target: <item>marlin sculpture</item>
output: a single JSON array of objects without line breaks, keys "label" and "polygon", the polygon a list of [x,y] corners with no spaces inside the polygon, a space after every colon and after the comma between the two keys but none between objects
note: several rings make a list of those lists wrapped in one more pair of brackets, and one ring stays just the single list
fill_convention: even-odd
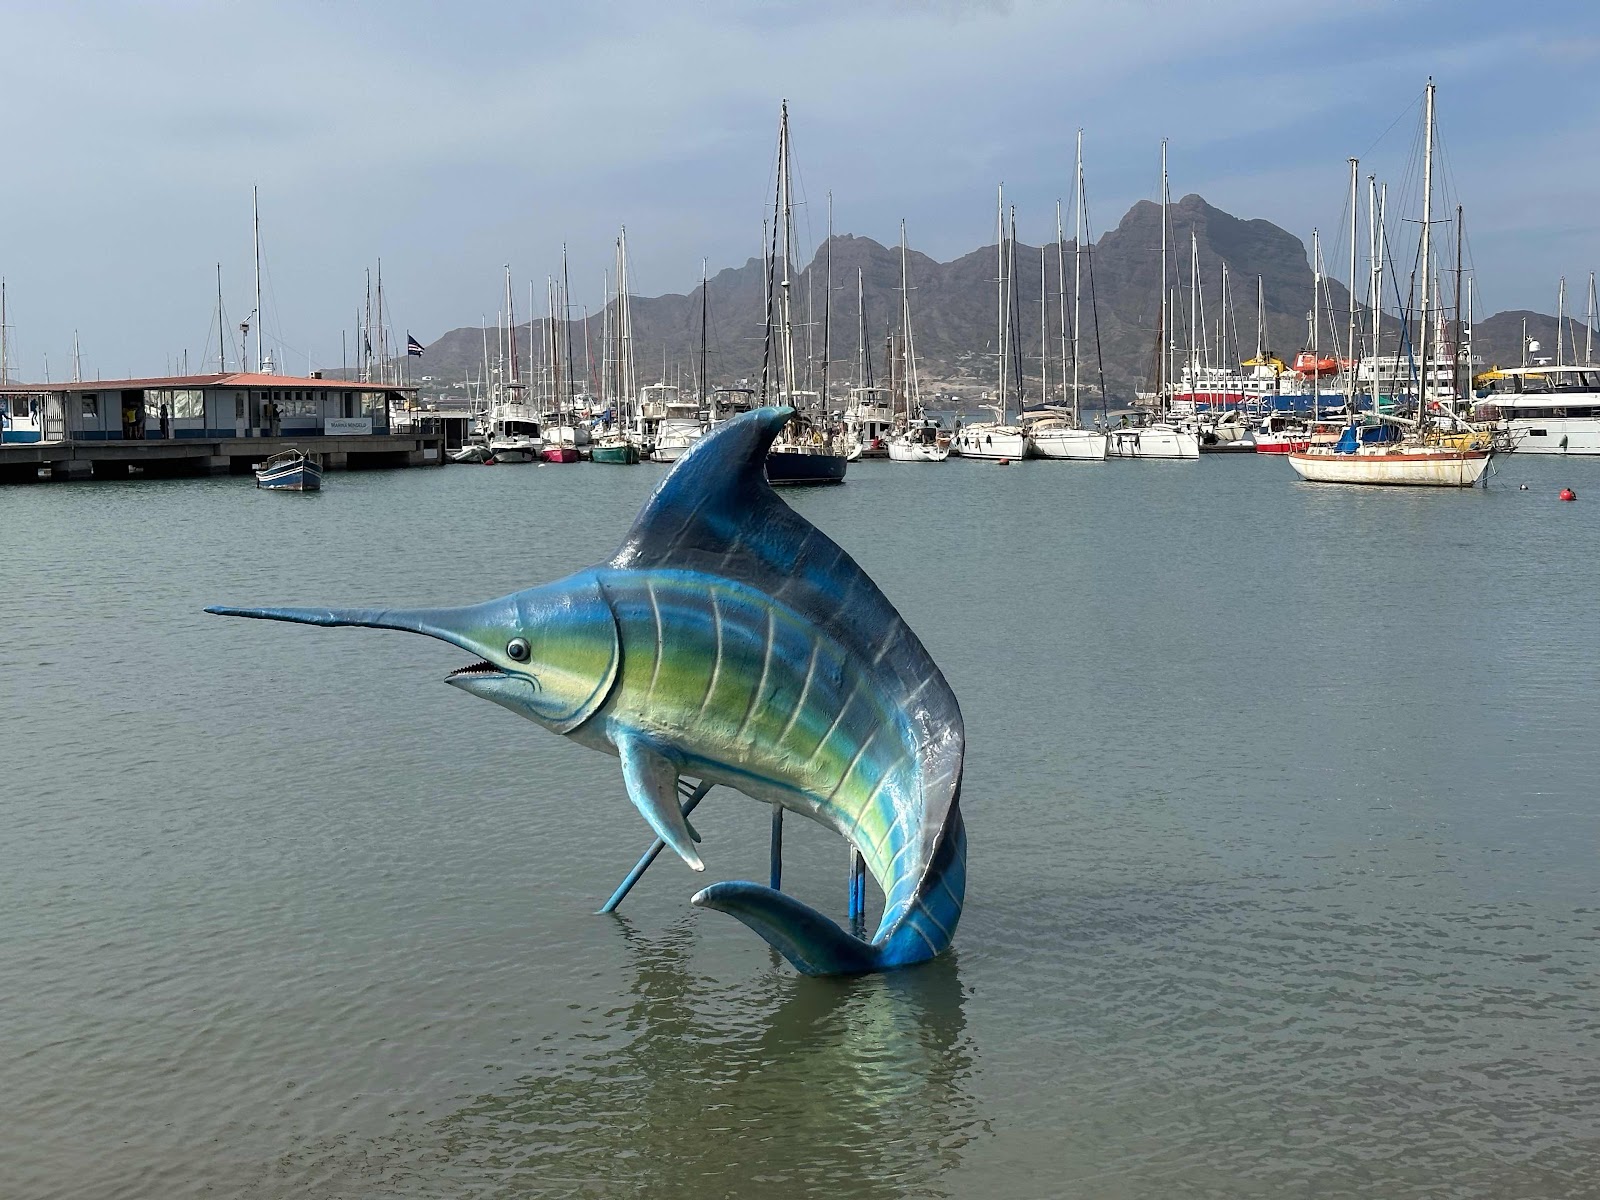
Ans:
[{"label": "marlin sculpture", "polygon": [[589,747],[619,756],[628,795],[661,840],[696,871],[705,869],[677,790],[680,775],[724,785],[837,830],[854,846],[884,894],[883,919],[870,942],[781,891],[751,882],[722,882],[701,890],[691,902],[737,916],[807,975],[835,975],[887,970],[932,959],[950,945],[964,900],[966,839],[959,803],[965,736],[957,700],[931,657],[884,595],[845,551],[787,506],[764,479],[767,449],[794,410],[768,407],[734,418],[700,441],[659,485],[613,559],[562,580],[468,607],[418,610],[209,607],[209,613],[321,625],[400,629],[435,636],[482,658],[446,680]]}]

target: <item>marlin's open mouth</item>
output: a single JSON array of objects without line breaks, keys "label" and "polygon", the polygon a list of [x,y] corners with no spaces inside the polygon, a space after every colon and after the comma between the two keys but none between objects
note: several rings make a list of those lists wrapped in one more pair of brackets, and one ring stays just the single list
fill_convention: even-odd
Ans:
[{"label": "marlin's open mouth", "polygon": [[497,676],[505,674],[500,669],[487,661],[480,661],[451,672],[446,678],[453,679],[470,676]]}]

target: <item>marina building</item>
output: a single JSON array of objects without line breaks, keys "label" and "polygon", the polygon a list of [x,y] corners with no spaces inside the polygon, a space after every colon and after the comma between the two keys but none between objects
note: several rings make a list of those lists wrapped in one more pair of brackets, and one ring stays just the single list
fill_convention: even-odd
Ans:
[{"label": "marina building", "polygon": [[148,470],[162,474],[247,473],[253,463],[291,446],[319,456],[326,468],[436,464],[443,461],[439,431],[397,416],[417,407],[415,389],[404,385],[252,373],[235,373],[0,386],[0,478],[115,476]]}]

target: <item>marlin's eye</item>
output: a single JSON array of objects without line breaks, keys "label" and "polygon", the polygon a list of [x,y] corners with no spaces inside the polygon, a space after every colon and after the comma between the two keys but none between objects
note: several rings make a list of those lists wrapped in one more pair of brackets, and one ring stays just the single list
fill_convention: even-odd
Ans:
[{"label": "marlin's eye", "polygon": [[517,662],[527,662],[530,656],[530,645],[524,638],[512,638],[507,644],[506,653],[508,657]]}]

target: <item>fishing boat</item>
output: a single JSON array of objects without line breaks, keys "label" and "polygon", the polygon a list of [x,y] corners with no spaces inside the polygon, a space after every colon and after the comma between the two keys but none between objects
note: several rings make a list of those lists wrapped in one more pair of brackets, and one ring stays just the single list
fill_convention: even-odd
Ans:
[{"label": "fishing boat", "polygon": [[322,470],[314,457],[295,448],[291,448],[274,455],[253,467],[257,487],[273,490],[298,491],[321,491]]},{"label": "fishing boat", "polygon": [[[779,235],[774,249],[780,257],[769,263],[767,274],[767,318],[764,329],[768,352],[763,355],[761,398],[774,397],[779,404],[794,408],[795,414],[770,447],[766,461],[766,477],[772,486],[813,486],[843,483],[849,463],[842,447],[836,445],[818,392],[797,390],[792,308],[793,208],[787,101],[781,107],[778,153],[778,186],[774,209],[774,228]],[[776,380],[769,375],[768,362],[776,371]]]},{"label": "fishing boat", "polygon": [[[997,258],[998,268],[997,347],[998,387],[993,403],[985,403],[978,406],[994,413],[994,421],[970,423],[957,428],[953,444],[954,453],[965,458],[1013,461],[1027,457],[1029,440],[1020,423],[1013,424],[1006,421],[1014,357],[1020,357],[1020,347],[1014,344],[1014,315],[1016,304],[1014,285],[1015,236],[1014,219],[1009,230],[1006,224],[1002,188],[997,193]],[[1021,365],[1019,360],[1015,365],[1020,411]]]}]

